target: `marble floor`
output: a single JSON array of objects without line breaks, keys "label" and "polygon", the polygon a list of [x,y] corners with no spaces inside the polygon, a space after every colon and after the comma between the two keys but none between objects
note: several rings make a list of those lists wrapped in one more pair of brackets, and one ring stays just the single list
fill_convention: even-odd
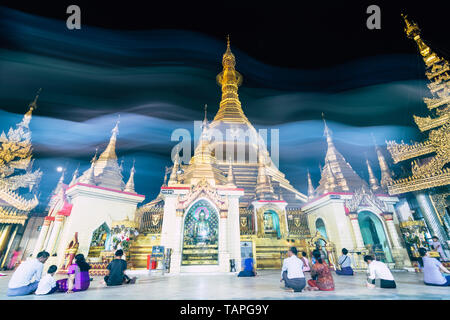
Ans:
[{"label": "marble floor", "polygon": [[101,300],[130,299],[145,300],[149,299],[176,300],[203,300],[216,299],[220,300],[243,299],[351,299],[359,300],[364,299],[403,299],[450,300],[450,287],[439,287],[425,286],[422,281],[423,275],[409,272],[393,272],[397,283],[397,289],[368,289],[364,286],[366,277],[365,273],[361,272],[352,277],[334,275],[336,291],[332,292],[307,292],[295,293],[287,292],[280,288],[280,273],[276,271],[259,271],[257,277],[251,278],[237,278],[235,274],[183,274],[179,275],[139,274],[136,284],[117,287],[104,287],[100,285],[101,277],[95,277],[87,291],[70,294],[59,293],[45,296],[6,297],[7,286],[11,273],[6,271],[6,276],[0,277],[0,299],[53,300]]}]

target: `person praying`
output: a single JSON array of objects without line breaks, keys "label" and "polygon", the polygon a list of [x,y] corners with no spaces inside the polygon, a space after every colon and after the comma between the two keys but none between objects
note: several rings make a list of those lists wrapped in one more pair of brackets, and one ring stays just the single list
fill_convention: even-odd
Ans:
[{"label": "person praying", "polygon": [[30,294],[35,292],[38,287],[39,282],[41,278],[44,265],[50,255],[47,251],[43,251],[38,253],[36,258],[27,260],[21,263],[13,274],[8,284],[8,288],[7,293],[8,296],[21,296]]},{"label": "person praying", "polygon": [[108,264],[107,269],[110,273],[104,277],[104,283],[108,286],[115,286],[125,284],[123,283],[130,284],[134,284],[136,281],[136,276],[131,279],[124,273],[127,268],[127,262],[121,257],[125,254],[121,248],[115,252],[115,256],[113,260]]},{"label": "person praying", "polygon": [[[435,258],[429,257],[427,250],[424,248],[419,248],[418,250],[421,257],[418,260],[424,275],[424,281],[425,285],[434,286],[450,286],[450,276],[450,271],[442,265],[442,263]],[[442,273],[449,274],[449,275],[443,275]]]},{"label": "person praying", "polygon": [[448,261],[447,257],[443,249],[442,245],[437,236],[433,236],[431,245],[433,249],[433,251],[435,251],[439,253],[441,261]]},{"label": "person praying", "polygon": [[348,254],[348,250],[345,248],[342,249],[342,254],[338,259],[338,263],[340,267],[341,270],[337,270],[335,271],[337,275],[350,275],[350,276],[354,275],[353,268],[352,270],[351,263],[352,265],[351,258],[346,254]]},{"label": "person praying", "polygon": [[251,252],[248,257],[244,261],[244,270],[240,271],[238,275],[238,277],[252,277],[256,276],[256,272],[255,270],[253,258],[253,254]]},{"label": "person praying", "polygon": [[380,288],[396,288],[396,284],[393,276],[386,264],[380,261],[376,261],[371,255],[364,256],[364,260],[368,265],[368,271],[369,277],[366,286],[369,288],[375,288],[375,282],[376,278],[380,278]]},{"label": "person praying", "polygon": [[303,264],[302,260],[297,257],[297,251],[296,247],[291,247],[288,252],[288,258],[284,259],[281,274],[282,280],[281,278],[280,282],[285,281],[284,287],[289,290],[295,292],[301,292],[304,288],[306,286],[306,282],[304,274],[302,270],[303,268]]},{"label": "person praying", "polygon": [[55,265],[51,265],[48,269],[47,273],[39,282],[37,289],[35,293],[37,295],[46,295],[51,294],[57,291],[58,288],[56,280],[55,281],[54,276],[57,270],[57,266]]},{"label": "person praying", "polygon": [[67,273],[70,278],[62,279],[57,281],[58,289],[59,292],[65,292],[70,293],[87,290],[89,288],[90,282],[89,269],[90,271],[91,266],[87,263],[83,254],[77,254],[75,257],[75,263],[70,266]]},{"label": "person praying", "polygon": [[309,286],[307,289],[309,291],[314,291],[318,290],[323,291],[334,291],[334,281],[328,265],[324,262],[320,250],[313,250],[313,256],[317,262],[311,267],[311,273],[312,279],[307,281]]},{"label": "person praying", "polygon": [[309,272],[311,270],[310,267],[309,262],[307,257],[307,253],[303,251],[302,253],[302,257],[301,259],[303,263],[303,267],[302,271],[305,272]]}]

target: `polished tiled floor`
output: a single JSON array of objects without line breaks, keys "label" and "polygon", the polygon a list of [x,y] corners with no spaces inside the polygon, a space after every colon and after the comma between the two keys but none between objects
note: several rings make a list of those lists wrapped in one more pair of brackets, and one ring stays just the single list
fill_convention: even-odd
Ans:
[{"label": "polished tiled floor", "polygon": [[256,278],[238,278],[233,274],[212,274],[204,275],[184,274],[176,276],[164,275],[166,276],[139,274],[137,284],[118,287],[104,287],[100,285],[101,277],[95,277],[88,291],[70,294],[64,294],[60,293],[47,296],[6,297],[7,286],[11,273],[7,272],[5,277],[0,277],[0,299],[30,299],[34,300],[83,299],[97,299],[101,300],[120,299],[174,299],[178,300],[189,299],[200,300],[217,299],[221,300],[236,299],[390,299],[450,299],[450,287],[437,287],[425,286],[422,281],[422,275],[408,272],[395,272],[394,276],[397,283],[397,289],[366,289],[365,285],[366,274],[362,272],[352,277],[334,276],[336,289],[334,292],[311,292],[293,293],[282,290],[279,283],[280,273],[276,271],[260,271]]}]

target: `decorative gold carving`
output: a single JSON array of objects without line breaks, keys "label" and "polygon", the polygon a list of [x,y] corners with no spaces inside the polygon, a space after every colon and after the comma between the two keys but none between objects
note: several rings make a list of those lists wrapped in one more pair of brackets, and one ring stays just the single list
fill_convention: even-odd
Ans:
[{"label": "decorative gold carving", "polygon": [[291,208],[286,210],[289,235],[289,237],[293,236],[297,238],[307,238],[311,236],[310,231],[308,225],[307,216],[301,209],[295,208]]}]

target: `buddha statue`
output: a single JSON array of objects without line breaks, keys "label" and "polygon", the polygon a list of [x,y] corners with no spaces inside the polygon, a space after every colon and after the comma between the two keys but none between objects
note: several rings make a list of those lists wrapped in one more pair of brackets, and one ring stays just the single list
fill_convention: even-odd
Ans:
[{"label": "buddha statue", "polygon": [[194,235],[195,244],[205,244],[209,241],[210,233],[210,228],[208,222],[205,217],[206,215],[203,209],[202,209],[199,214],[199,218],[195,225],[194,230],[193,237]]}]

